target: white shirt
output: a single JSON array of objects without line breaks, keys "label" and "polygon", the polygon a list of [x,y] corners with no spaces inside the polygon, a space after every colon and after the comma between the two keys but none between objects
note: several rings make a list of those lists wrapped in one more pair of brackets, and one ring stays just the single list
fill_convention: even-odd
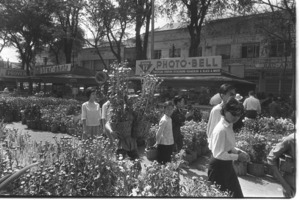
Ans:
[{"label": "white shirt", "polygon": [[212,98],[211,96],[210,103],[209,101],[210,105],[214,106],[221,103],[222,101],[222,97],[221,99],[220,93],[216,93]]},{"label": "white shirt", "polygon": [[168,145],[173,145],[174,143],[173,133],[172,126],[172,119],[166,115],[164,114],[159,123],[159,127],[158,130],[156,134],[156,142],[157,144]]},{"label": "white shirt", "polygon": [[217,125],[221,118],[221,112],[220,114],[222,107],[222,103],[219,104],[213,107],[210,113],[209,119],[207,125],[207,138],[208,144],[210,143],[210,139],[211,139],[212,132],[214,129],[216,125]]},{"label": "white shirt", "polygon": [[245,100],[243,104],[243,105],[246,111],[247,110],[255,110],[258,112],[256,113],[261,113],[261,106],[259,100],[254,97],[255,96],[251,96],[246,99]]},{"label": "white shirt", "polygon": [[107,121],[109,117],[108,116],[109,111],[108,113],[109,110],[108,109],[110,106],[110,101],[105,102],[102,106],[102,114],[101,119],[105,119]]},{"label": "white shirt", "polygon": [[[238,158],[237,150],[235,147],[235,135],[232,128],[233,124],[226,121],[222,115],[221,119],[214,129],[212,133],[210,147],[213,157],[220,160],[237,160]],[[227,153],[230,151],[232,153]]]},{"label": "white shirt", "polygon": [[86,122],[86,126],[98,126],[100,125],[101,113],[101,109],[99,104],[95,102],[94,103],[86,102],[82,104],[82,114],[81,119],[84,120],[85,118]]}]

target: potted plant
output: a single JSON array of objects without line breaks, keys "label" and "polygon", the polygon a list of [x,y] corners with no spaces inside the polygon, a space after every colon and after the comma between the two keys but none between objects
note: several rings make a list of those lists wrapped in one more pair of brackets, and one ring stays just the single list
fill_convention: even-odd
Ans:
[{"label": "potted plant", "polygon": [[156,133],[159,127],[157,124],[156,125],[152,125],[149,131],[149,133],[146,137],[146,150],[145,148],[146,155],[148,160],[152,161],[157,159],[157,148],[155,147],[154,146],[156,142]]}]

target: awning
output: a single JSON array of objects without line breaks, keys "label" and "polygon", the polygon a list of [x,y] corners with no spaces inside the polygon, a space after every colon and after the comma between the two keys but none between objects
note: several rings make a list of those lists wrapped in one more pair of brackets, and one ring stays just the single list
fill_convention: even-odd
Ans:
[{"label": "awning", "polygon": [[31,76],[32,80],[44,82],[55,83],[75,83],[86,84],[90,84],[97,85],[96,81],[94,76],[87,76],[72,74],[60,74],[56,75],[49,75]]},{"label": "awning", "polygon": [[[244,84],[255,85],[255,83],[242,79],[237,77],[222,75],[218,76],[174,76],[156,77],[162,79],[165,81],[176,81],[180,82],[184,81],[184,82],[188,81],[199,82],[229,82],[240,83]],[[137,78],[137,76],[135,77],[130,77],[129,80],[140,80],[143,78],[139,76]]]}]

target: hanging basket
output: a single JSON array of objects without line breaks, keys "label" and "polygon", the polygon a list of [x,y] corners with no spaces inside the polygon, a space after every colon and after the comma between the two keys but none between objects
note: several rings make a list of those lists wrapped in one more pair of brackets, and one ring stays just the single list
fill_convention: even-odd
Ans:
[{"label": "hanging basket", "polygon": [[146,152],[147,159],[150,161],[158,160],[157,159],[157,152],[158,154],[157,149],[156,147],[148,147],[150,148],[146,148],[145,152]]},{"label": "hanging basket", "polygon": [[145,120],[141,120],[134,123],[133,128],[132,135],[130,135],[134,138],[145,139],[147,137],[147,133],[148,134],[151,127],[151,122]]},{"label": "hanging basket", "polygon": [[119,136],[119,139],[131,137],[132,125],[132,120],[128,120],[128,121],[119,122],[115,123],[116,122],[110,122],[111,127],[113,131],[115,131],[119,133],[118,138]]}]

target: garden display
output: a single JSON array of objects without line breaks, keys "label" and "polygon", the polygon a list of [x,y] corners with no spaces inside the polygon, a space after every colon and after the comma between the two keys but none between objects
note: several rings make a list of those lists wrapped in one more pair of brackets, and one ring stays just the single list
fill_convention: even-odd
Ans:
[{"label": "garden display", "polygon": [[206,131],[207,127],[207,123],[203,120],[199,121],[201,122],[190,121],[186,121],[184,126],[181,127],[181,133],[183,136],[183,150],[182,154],[183,158],[184,159],[190,163],[192,162],[199,157],[209,152],[208,147]]},{"label": "garden display", "polygon": [[[236,137],[237,147],[247,152],[250,156],[251,162],[247,164],[247,172],[255,176],[263,176],[267,173],[271,174],[268,169],[267,160],[267,156],[270,151],[274,145],[278,143],[283,137],[288,135],[295,131],[295,128],[291,120],[292,119],[276,119],[272,118],[262,117],[263,118],[251,119],[244,119],[244,127],[238,132]],[[234,166],[237,173],[241,168],[245,168],[245,164],[241,164],[238,166]]]},{"label": "garden display", "polygon": [[0,175],[0,195],[11,196],[35,196],[44,197],[48,196],[55,197],[81,197],[142,196],[171,197],[187,196],[185,197],[228,197],[227,193],[219,191],[216,186],[208,184],[204,179],[194,177],[193,179],[185,178],[183,183],[180,177],[180,161],[178,157],[175,157],[172,162],[164,166],[154,162],[146,166],[144,171],[141,170],[141,165],[139,160],[132,161],[128,160],[117,160],[114,154],[116,143],[111,148],[109,140],[102,137],[99,137],[93,140],[80,140],[70,137],[64,137],[59,140],[55,138],[55,143],[39,143],[32,141],[27,133],[19,134],[17,130],[13,129],[7,129],[1,124]]},{"label": "garden display", "polygon": [[81,125],[77,122],[73,120],[76,115],[80,114],[81,110],[81,103],[75,100],[58,99],[51,97],[40,97],[32,96],[30,97],[8,97],[0,99],[0,119],[3,118],[5,122],[17,122],[21,120],[22,124],[26,124],[29,129],[46,131],[50,131],[54,133],[60,132],[63,133],[67,133],[74,136],[76,130],[81,130]]}]

